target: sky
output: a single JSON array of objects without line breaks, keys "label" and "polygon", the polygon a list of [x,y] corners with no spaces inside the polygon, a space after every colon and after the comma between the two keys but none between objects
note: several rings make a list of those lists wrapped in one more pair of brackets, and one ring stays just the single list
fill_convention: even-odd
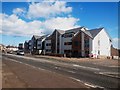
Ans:
[{"label": "sky", "polygon": [[50,34],[56,29],[66,30],[77,27],[84,26],[89,29],[99,28],[100,27],[104,27],[112,39],[114,47],[116,48],[120,48],[118,45],[118,41],[120,41],[120,38],[118,38],[118,3],[116,2],[70,2],[60,1],[46,2],[42,1],[42,2],[3,2],[2,5],[2,10],[0,13],[0,20],[2,23],[0,26],[2,26],[2,28],[0,30],[0,36],[2,36],[2,40],[0,40],[0,43],[7,45],[19,45],[17,44],[23,42],[26,40],[30,40],[33,34],[34,35],[39,35]]}]

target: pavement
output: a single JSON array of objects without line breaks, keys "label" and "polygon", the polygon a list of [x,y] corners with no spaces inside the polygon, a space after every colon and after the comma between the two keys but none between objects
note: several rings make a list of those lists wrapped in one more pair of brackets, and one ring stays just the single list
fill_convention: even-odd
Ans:
[{"label": "pavement", "polygon": [[70,62],[68,61],[75,62],[79,62],[77,63],[81,62],[85,62],[92,63],[103,66],[117,67],[120,67],[120,60],[110,59],[99,59],[85,58],[71,58],[63,57],[59,57],[44,55],[34,55],[26,54],[25,56],[39,58],[49,59],[53,60],[54,59],[55,60],[66,61]]},{"label": "pavement", "polygon": [[9,60],[5,60],[9,58],[3,58],[3,74],[2,87],[5,88],[88,88],[87,86],[82,83],[76,81],[72,79],[67,77],[60,74],[59,74],[45,70],[38,68],[28,65],[23,64],[23,63],[16,62]]}]

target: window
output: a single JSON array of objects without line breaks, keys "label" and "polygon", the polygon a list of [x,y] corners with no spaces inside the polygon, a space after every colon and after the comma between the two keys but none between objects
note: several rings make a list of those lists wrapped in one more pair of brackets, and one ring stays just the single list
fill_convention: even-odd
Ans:
[{"label": "window", "polygon": [[72,42],[65,42],[64,45],[72,45]]},{"label": "window", "polygon": [[98,50],[98,55],[100,55],[100,50]]},{"label": "window", "polygon": [[51,46],[51,43],[47,43],[46,46]]},{"label": "window", "polygon": [[51,50],[50,49],[46,49],[46,52],[50,52]]},{"label": "window", "polygon": [[41,44],[38,44],[38,46],[41,46]]},{"label": "window", "polygon": [[72,37],[74,35],[72,34],[66,34],[65,33],[64,38]]},{"label": "window", "polygon": [[100,47],[100,40],[98,40],[98,44]]},{"label": "window", "polygon": [[85,39],[84,43],[85,45],[83,46],[88,47],[89,47],[89,39]]},{"label": "window", "polygon": [[77,46],[78,46],[79,42],[78,41],[74,41],[74,45]]}]

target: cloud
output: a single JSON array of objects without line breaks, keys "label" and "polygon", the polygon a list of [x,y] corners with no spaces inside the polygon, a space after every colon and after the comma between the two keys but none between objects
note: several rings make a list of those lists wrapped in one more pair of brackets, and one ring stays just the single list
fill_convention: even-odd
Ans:
[{"label": "cloud", "polygon": [[27,13],[27,17],[31,19],[32,18],[48,18],[52,16],[60,15],[64,13],[64,14],[68,13],[67,14],[71,12],[72,12],[72,7],[68,7],[66,6],[66,2],[62,1],[56,1],[54,2],[47,2],[33,3],[29,5],[29,8]]},{"label": "cloud", "polygon": [[0,14],[0,18],[1,16],[0,21],[2,21],[2,25],[1,24],[0,26],[2,26],[1,32],[0,30],[0,32],[3,34],[13,35],[22,36],[37,35],[41,35],[41,32],[48,33],[46,34],[51,33],[52,33],[53,30],[57,28],[57,29],[61,29],[64,30],[76,27],[78,27],[77,22],[80,19],[77,19],[73,17],[69,16],[70,17],[58,17],[56,18],[54,17],[50,19],[46,19],[45,21],[35,20],[28,22],[25,21],[21,19],[16,15],[14,14],[10,15],[4,14]]},{"label": "cloud", "polygon": [[24,15],[26,12],[25,8],[16,8],[14,9],[13,10],[13,14],[20,15]]},{"label": "cloud", "polygon": [[39,34],[41,30],[40,31],[41,22],[39,21],[35,21],[35,20],[31,22],[27,22],[21,19],[17,16],[15,14],[9,15],[11,16],[7,15],[3,14],[5,15],[1,15],[0,16],[2,16],[2,32],[1,30],[2,34],[14,35],[23,36],[37,34]]},{"label": "cloud", "polygon": [[77,22],[80,20],[74,17],[70,14],[72,11],[72,7],[67,6],[67,3],[63,1],[52,0],[51,2],[45,2],[45,1],[37,3],[30,3],[28,9],[22,8],[16,8],[12,10],[13,14],[9,15],[0,13],[0,22],[3,22],[0,25],[3,28],[0,28],[0,33],[9,35],[24,36],[39,35],[43,34],[40,32],[46,33],[44,34],[49,34],[53,32],[56,29],[66,30],[72,28],[78,27]]},{"label": "cloud", "polygon": [[78,21],[80,20],[73,17],[56,17],[58,18],[53,18],[45,21],[44,24],[46,28],[47,29],[51,30],[52,29],[57,29],[66,30],[72,28],[78,27],[77,23],[76,25],[77,21]]},{"label": "cloud", "polygon": [[119,48],[120,50],[120,43],[119,45],[120,41],[120,38],[113,38],[112,42],[114,47],[117,48]]}]

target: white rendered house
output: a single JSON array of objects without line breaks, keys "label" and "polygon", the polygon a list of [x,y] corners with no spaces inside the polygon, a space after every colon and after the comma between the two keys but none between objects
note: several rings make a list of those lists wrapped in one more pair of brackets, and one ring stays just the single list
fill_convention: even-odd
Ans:
[{"label": "white rendered house", "polygon": [[91,34],[93,38],[92,43],[92,52],[90,53],[97,55],[95,56],[100,56],[98,55],[103,56],[111,56],[111,47],[112,41],[110,37],[107,32],[106,32],[104,28],[99,28],[97,29],[93,29],[88,31],[91,33]]}]

